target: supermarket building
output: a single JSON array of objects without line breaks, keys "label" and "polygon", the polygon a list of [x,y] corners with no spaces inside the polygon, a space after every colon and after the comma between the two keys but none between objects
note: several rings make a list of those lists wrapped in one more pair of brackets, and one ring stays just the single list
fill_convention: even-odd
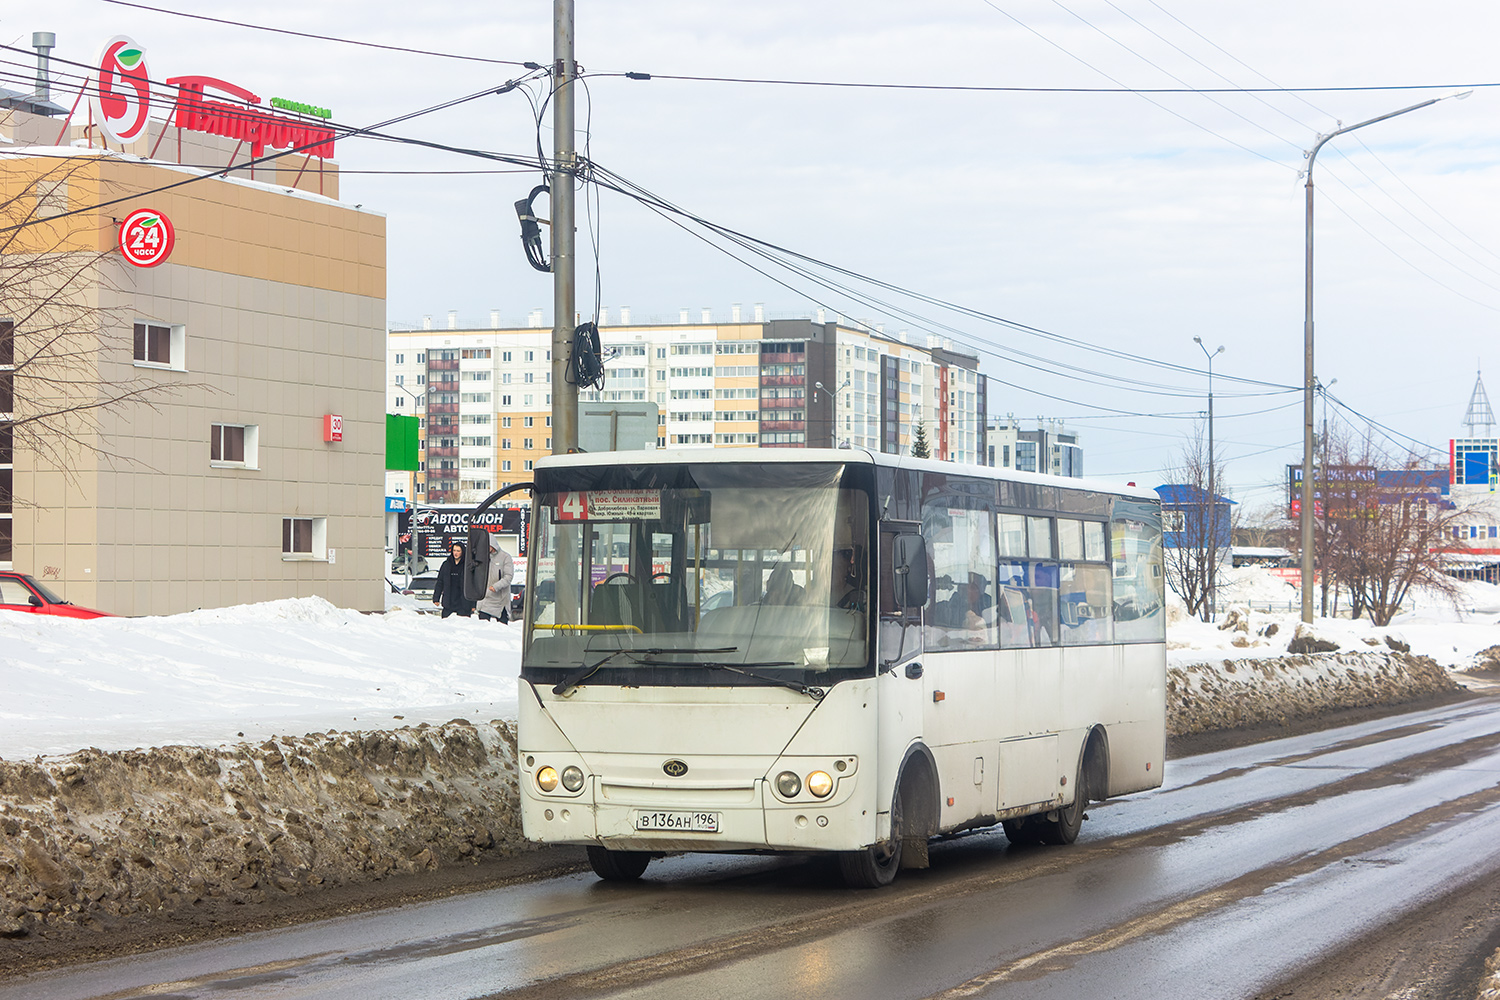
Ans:
[{"label": "supermarket building", "polygon": [[[341,201],[331,141],[306,155],[290,153],[251,169],[233,166],[310,134],[315,124],[248,103],[248,91],[204,95],[202,78],[178,78],[194,109],[154,103],[126,128],[91,111],[66,118],[61,103],[10,98],[0,101],[0,199],[11,208],[4,225],[29,222],[5,248],[5,296],[0,308],[0,566],[30,572],[74,602],[121,614],[161,614],[291,597],[318,595],[344,608],[383,608],[385,218]],[[126,386],[142,386],[149,402],[117,402],[57,425],[82,441],[29,440],[24,422],[59,406],[58,390],[26,363],[50,331],[66,330],[69,394],[89,405]],[[125,223],[172,227],[170,254],[146,267],[126,260]],[[65,268],[28,272],[28,254],[64,261]],[[66,310],[55,309],[61,273],[68,273]],[[249,121],[260,134],[222,134]]]}]

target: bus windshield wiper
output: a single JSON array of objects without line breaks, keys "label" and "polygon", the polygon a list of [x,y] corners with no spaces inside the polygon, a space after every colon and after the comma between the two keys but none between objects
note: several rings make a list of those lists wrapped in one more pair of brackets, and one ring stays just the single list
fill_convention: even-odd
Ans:
[{"label": "bus windshield wiper", "polygon": [[[740,664],[734,664],[712,661],[696,661],[685,663],[674,663],[666,661],[640,660],[640,664],[649,666],[664,665],[689,666],[728,671],[791,689],[820,701],[825,697],[826,691],[820,687],[759,672],[756,668],[798,666],[794,661],[769,661]],[[703,650],[700,652],[717,652],[713,650]]]},{"label": "bus windshield wiper", "polygon": [[[698,648],[643,648],[639,649],[623,648],[612,651],[591,665],[585,662],[558,682],[552,690],[555,695],[564,695],[572,688],[587,678],[612,659],[622,654],[642,654],[650,656],[703,653],[731,653],[739,651],[737,646],[706,649]],[[641,663],[649,663],[642,659]]]}]

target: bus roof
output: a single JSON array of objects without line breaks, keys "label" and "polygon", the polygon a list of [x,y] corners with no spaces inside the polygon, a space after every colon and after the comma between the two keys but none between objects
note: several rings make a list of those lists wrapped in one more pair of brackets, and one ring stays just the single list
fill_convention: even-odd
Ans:
[{"label": "bus roof", "polygon": [[821,463],[866,464],[884,467],[976,476],[989,479],[1038,484],[1139,499],[1155,502],[1160,499],[1154,490],[1127,485],[1123,486],[1087,478],[1074,478],[874,452],[861,448],[822,449],[818,448],[718,448],[712,449],[663,449],[620,452],[596,452],[544,457],[537,462],[537,470],[592,466],[625,462],[634,465],[669,464],[722,464],[745,463],[792,464]]}]

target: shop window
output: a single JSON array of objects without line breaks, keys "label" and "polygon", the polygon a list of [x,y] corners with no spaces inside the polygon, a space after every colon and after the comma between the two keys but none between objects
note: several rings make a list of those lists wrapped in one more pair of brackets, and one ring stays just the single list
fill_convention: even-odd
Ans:
[{"label": "shop window", "polygon": [[211,467],[246,468],[253,469],[258,468],[258,425],[212,424],[211,429]]},{"label": "shop window", "polygon": [[306,560],[311,561],[326,561],[328,557],[327,540],[327,517],[285,517],[283,521],[283,540],[282,557],[284,561]]},{"label": "shop window", "polygon": [[134,322],[133,359],[136,366],[169,368],[179,370],[185,370],[185,327],[178,325],[173,326],[143,321]]}]

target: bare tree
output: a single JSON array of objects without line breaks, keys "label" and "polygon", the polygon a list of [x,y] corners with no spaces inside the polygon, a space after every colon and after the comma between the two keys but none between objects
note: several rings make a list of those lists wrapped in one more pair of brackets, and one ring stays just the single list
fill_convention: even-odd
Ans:
[{"label": "bare tree", "polygon": [[[1212,591],[1218,577],[1220,548],[1228,544],[1230,533],[1227,518],[1214,493],[1223,480],[1223,466],[1211,467],[1212,460],[1202,426],[1197,427],[1186,437],[1176,464],[1166,470],[1168,495],[1164,499],[1164,565],[1168,583],[1183,600],[1189,612],[1207,622],[1212,614]],[[1215,484],[1215,491],[1208,489],[1211,482]]]},{"label": "bare tree", "polygon": [[[35,464],[73,474],[86,453],[109,460],[119,458],[99,432],[99,416],[106,411],[138,403],[148,404],[186,386],[162,382],[133,367],[127,377],[111,376],[120,366],[103,363],[109,358],[130,360],[133,332],[128,322],[114,320],[100,300],[114,291],[113,234],[108,220],[91,213],[68,214],[80,199],[95,197],[97,174],[80,177],[89,160],[29,157],[0,161],[0,411],[12,416],[0,424],[0,439],[16,454],[27,454]],[[0,481],[0,508],[28,503],[25,497],[13,497],[9,478]],[[69,186],[88,192],[70,199]]]},{"label": "bare tree", "polygon": [[1394,459],[1367,438],[1329,437],[1324,466],[1315,485],[1321,498],[1317,518],[1318,553],[1323,570],[1325,595],[1332,582],[1349,595],[1352,615],[1357,618],[1367,613],[1374,625],[1387,626],[1415,586],[1456,601],[1458,583],[1442,569],[1447,554],[1464,547],[1454,539],[1454,529],[1462,514],[1452,503],[1441,499],[1432,475],[1436,463],[1411,453]]}]

